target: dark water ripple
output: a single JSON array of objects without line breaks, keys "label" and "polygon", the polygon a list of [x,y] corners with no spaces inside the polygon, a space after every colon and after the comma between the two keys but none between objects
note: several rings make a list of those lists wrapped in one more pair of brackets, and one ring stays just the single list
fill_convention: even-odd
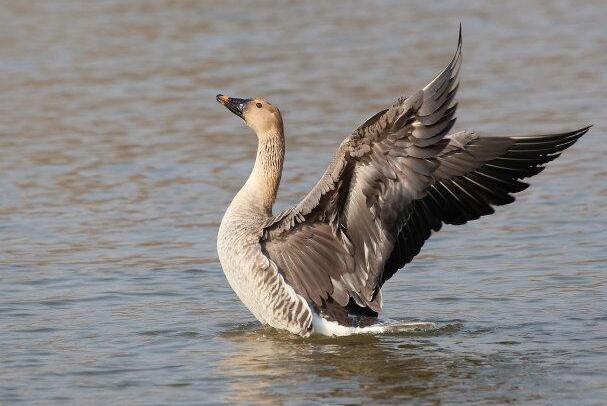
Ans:
[{"label": "dark water ripple", "polygon": [[[472,2],[292,2],[279,7],[270,2],[114,1],[97,2],[8,0],[0,3],[0,312],[0,404],[8,404],[402,404],[501,404],[508,403],[601,405],[607,403],[607,202],[606,125],[607,7],[603,1]],[[300,339],[259,326],[239,303],[227,285],[215,255],[215,234],[224,209],[249,172],[255,149],[254,137],[214,102],[217,92],[238,96],[266,95],[281,108],[286,122],[288,152],[279,210],[298,200],[319,177],[341,139],[365,119],[400,95],[424,85],[447,61],[454,47],[458,20],[464,26],[464,54],[458,126],[494,135],[563,130],[595,122],[592,132],[536,179],[515,205],[464,227],[447,227],[428,242],[417,260],[385,286],[385,318],[396,322],[431,321],[434,329],[378,336]]]}]

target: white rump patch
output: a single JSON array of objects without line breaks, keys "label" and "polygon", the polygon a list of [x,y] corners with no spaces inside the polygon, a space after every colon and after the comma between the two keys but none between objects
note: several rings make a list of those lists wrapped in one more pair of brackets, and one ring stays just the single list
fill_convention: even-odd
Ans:
[{"label": "white rump patch", "polygon": [[353,327],[340,325],[336,322],[327,320],[313,312],[313,318],[312,322],[313,328],[313,334],[317,334],[327,336],[346,336],[358,334],[380,334],[432,330],[436,328],[435,323],[429,322],[386,322],[364,327]]}]

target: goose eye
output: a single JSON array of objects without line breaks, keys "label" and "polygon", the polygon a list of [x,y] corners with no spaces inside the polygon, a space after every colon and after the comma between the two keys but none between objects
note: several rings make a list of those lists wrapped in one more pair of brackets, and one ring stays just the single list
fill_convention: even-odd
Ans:
[{"label": "goose eye", "polygon": [[256,107],[259,108],[263,107],[262,106],[262,104],[260,103],[256,103]]}]

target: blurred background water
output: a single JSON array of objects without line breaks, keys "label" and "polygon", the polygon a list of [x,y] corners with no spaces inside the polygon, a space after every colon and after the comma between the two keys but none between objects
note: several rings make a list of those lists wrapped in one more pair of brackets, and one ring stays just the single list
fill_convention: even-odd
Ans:
[{"label": "blurred background water", "polygon": [[[357,2],[181,1],[155,0],[57,1],[1,0],[0,17],[0,404],[277,404],[462,403],[605,404],[607,400],[607,165],[605,157],[607,81],[607,4],[603,1],[533,1]],[[449,60],[455,48],[459,20],[463,23],[464,53],[457,128],[502,135],[567,130],[595,122],[591,132],[540,175],[512,206],[501,208],[496,215],[459,227],[446,227],[429,241],[417,259],[388,283],[384,291],[386,319],[435,321],[436,330],[398,335],[300,339],[259,327],[229,288],[216,257],[215,236],[223,211],[247,176],[255,153],[255,136],[215,101],[217,92],[239,97],[265,96],[281,108],[285,120],[288,152],[278,210],[298,201],[319,178],[340,140],[359,124],[399,96],[423,87]]]}]

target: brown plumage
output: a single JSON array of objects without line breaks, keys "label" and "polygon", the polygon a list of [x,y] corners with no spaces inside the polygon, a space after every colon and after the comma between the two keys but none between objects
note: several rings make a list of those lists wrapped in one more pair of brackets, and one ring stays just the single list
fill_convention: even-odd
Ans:
[{"label": "brown plumage", "polygon": [[[344,324],[353,323],[347,314],[369,317],[377,316],[382,307],[380,287],[397,271],[413,259],[433,231],[437,231],[445,224],[462,224],[494,212],[494,207],[514,202],[513,195],[529,186],[520,180],[541,173],[547,162],[551,161],[588,131],[589,127],[566,133],[517,137],[480,137],[468,130],[447,136],[454,123],[457,105],[454,101],[458,86],[458,74],[461,61],[461,29],[457,50],[448,66],[427,86],[407,98],[400,98],[389,108],[377,113],[342,142],[321,179],[299,204],[275,216],[267,216],[259,230],[259,245],[262,253],[275,265],[287,284],[317,312],[326,318]],[[275,193],[277,183],[266,186]],[[264,138],[258,134],[261,152]],[[282,138],[282,119],[279,132]]]}]

